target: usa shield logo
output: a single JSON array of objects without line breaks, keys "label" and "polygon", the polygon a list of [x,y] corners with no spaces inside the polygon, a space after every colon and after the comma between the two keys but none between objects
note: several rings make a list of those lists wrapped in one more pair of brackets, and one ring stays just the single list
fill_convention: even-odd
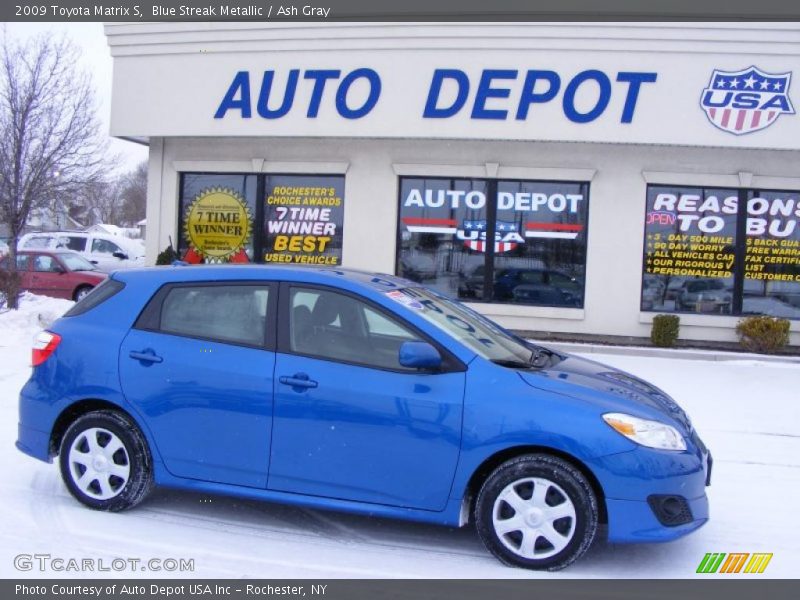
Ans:
[{"label": "usa shield logo", "polygon": [[735,135],[743,135],[767,128],[771,125],[783,114],[796,114],[788,94],[792,72],[773,74],[765,72],[754,66],[738,71],[730,71],[714,70],[707,86],[702,93],[700,104],[709,120],[715,127]]}]

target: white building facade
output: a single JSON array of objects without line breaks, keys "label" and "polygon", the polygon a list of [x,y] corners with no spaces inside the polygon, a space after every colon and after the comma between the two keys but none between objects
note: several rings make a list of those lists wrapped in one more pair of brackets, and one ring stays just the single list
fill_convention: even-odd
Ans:
[{"label": "white building facade", "polygon": [[800,81],[800,24],[721,24],[395,23],[389,24],[147,23],[105,25],[114,61],[111,134],[143,141],[150,145],[147,249],[150,263],[172,241],[190,261],[342,266],[402,275],[461,298],[509,328],[532,331],[647,337],[655,313],[679,313],[682,339],[733,341],[740,316],[763,313],[792,319],[792,344],[800,344]]}]

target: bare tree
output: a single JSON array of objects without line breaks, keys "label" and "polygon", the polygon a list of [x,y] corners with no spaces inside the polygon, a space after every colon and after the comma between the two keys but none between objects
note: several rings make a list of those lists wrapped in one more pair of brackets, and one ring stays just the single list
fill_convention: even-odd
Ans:
[{"label": "bare tree", "polygon": [[135,169],[124,175],[121,182],[122,213],[123,219],[128,226],[134,226],[140,221],[145,218],[146,212],[147,185],[148,165],[146,161],[142,161]]},{"label": "bare tree", "polygon": [[[106,180],[101,180],[89,183],[83,187],[78,198],[74,202],[85,210],[90,220],[96,220],[102,223],[120,225],[123,217],[123,200],[121,195],[123,180],[119,178],[110,181]],[[93,224],[87,221],[86,225]]]},{"label": "bare tree", "polygon": [[80,187],[98,178],[104,167],[102,159],[106,144],[97,121],[94,92],[89,75],[78,67],[79,50],[65,38],[44,34],[22,42],[10,40],[4,30],[0,54],[0,220],[6,223],[10,234],[9,278],[12,283],[6,291],[8,307],[17,308],[18,299],[18,279],[16,275],[16,247],[18,239],[32,209],[42,208],[60,197],[74,197]]}]

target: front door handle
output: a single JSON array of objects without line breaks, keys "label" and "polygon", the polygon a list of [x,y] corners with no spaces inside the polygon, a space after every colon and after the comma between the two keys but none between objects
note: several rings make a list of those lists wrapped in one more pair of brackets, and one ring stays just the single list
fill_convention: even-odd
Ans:
[{"label": "front door handle", "polygon": [[292,376],[283,376],[279,377],[280,383],[291,386],[294,388],[302,388],[306,389],[315,388],[318,386],[318,382],[311,380],[307,374],[303,373],[297,373]]},{"label": "front door handle", "polygon": [[147,363],[159,363],[163,362],[163,358],[157,355],[156,355],[154,351],[150,349],[147,349],[140,352],[136,351],[132,351],[128,354],[131,358]]}]

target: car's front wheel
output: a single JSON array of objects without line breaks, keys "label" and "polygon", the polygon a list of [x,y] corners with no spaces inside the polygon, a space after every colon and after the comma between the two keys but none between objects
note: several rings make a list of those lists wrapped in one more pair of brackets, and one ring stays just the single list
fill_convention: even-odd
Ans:
[{"label": "car's front wheel", "polygon": [[145,498],[153,486],[152,461],[146,440],[134,422],[121,412],[110,410],[101,410],[85,414],[71,424],[62,438],[59,458],[62,477],[70,493],[83,504],[98,510],[119,511],[133,507]]},{"label": "car's front wheel", "polygon": [[531,454],[514,458],[499,466],[487,479],[480,490],[475,507],[475,519],[477,530],[486,547],[505,564],[533,569],[557,570],[568,566],[587,551],[595,537],[598,525],[598,503],[591,486],[584,475],[573,464],[554,456],[543,454]]}]

